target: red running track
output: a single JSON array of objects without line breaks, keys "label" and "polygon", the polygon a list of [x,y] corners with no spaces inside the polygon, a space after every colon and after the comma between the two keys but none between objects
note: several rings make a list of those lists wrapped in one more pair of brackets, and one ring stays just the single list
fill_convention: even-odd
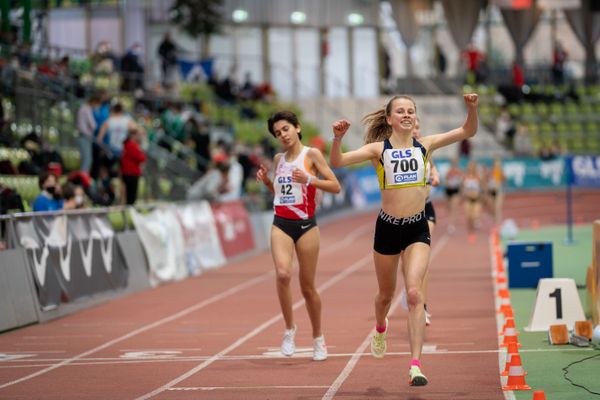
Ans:
[{"label": "red running track", "polygon": [[[482,229],[475,244],[467,244],[462,226],[452,235],[445,233],[445,205],[439,204],[440,226],[434,235],[428,303],[434,322],[427,330],[423,369],[431,381],[427,387],[408,387],[407,374],[409,361],[405,311],[395,303],[390,319],[387,356],[381,361],[369,355],[368,341],[374,322],[373,300],[376,289],[371,252],[375,212],[353,215],[321,226],[322,240],[317,282],[323,303],[323,324],[330,356],[325,362],[312,362],[310,326],[295,276],[293,284],[296,313],[298,353],[290,359],[278,354],[283,327],[276,296],[271,255],[266,252],[185,281],[160,287],[117,300],[47,323],[28,327],[0,335],[0,399],[371,399],[503,399],[498,372],[497,333],[487,231]],[[549,215],[559,213],[564,206],[548,193],[535,197],[533,201]],[[528,204],[527,196],[507,200],[507,216]],[[599,204],[600,197],[592,193],[589,204]],[[515,219],[530,218],[532,213],[525,213]],[[581,213],[594,212],[591,206]]]}]

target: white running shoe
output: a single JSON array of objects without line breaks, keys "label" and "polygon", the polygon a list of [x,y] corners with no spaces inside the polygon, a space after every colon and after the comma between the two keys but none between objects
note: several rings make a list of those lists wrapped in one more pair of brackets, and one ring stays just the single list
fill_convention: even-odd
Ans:
[{"label": "white running shoe", "polygon": [[281,353],[285,356],[289,357],[293,355],[295,351],[295,335],[297,328],[295,324],[293,329],[285,329],[284,334],[283,340],[281,346]]},{"label": "white running shoe", "polygon": [[426,326],[430,326],[431,324],[431,315],[426,309],[425,312],[425,318]]},{"label": "white running shoe", "polygon": [[374,358],[383,358],[386,352],[386,335],[389,328],[389,322],[386,316],[386,330],[380,334],[376,329],[372,336],[371,345],[371,352]]},{"label": "white running shoe", "polygon": [[328,355],[327,348],[323,334],[313,340],[313,360],[316,361],[321,361],[326,360]]},{"label": "white running shoe", "polygon": [[405,310],[408,310],[407,295],[406,289],[404,287],[400,295],[400,303],[401,307]]}]

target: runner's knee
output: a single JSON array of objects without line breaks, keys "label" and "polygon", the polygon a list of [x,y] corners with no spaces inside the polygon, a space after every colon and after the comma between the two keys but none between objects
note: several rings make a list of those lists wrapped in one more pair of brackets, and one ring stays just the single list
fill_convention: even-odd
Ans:
[{"label": "runner's knee", "polygon": [[407,300],[409,307],[414,307],[421,303],[422,303],[422,295],[421,290],[415,287],[413,288],[409,288],[407,292]]},{"label": "runner's knee", "polygon": [[285,285],[289,285],[291,281],[292,276],[290,271],[286,269],[277,269],[276,273],[277,281],[280,284]]}]

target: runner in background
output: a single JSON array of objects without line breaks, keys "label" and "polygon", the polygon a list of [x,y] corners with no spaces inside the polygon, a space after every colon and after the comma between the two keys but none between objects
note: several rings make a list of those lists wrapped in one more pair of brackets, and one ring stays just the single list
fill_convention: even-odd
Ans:
[{"label": "runner in background", "polygon": [[299,277],[301,289],[312,326],[313,344],[313,360],[318,361],[327,359],[327,350],[321,326],[321,299],[315,287],[315,279],[320,241],[320,236],[315,217],[315,197],[317,189],[339,194],[341,186],[319,150],[304,146],[301,142],[301,126],[296,115],[288,111],[281,111],[274,114],[268,121],[268,130],[279,142],[284,152],[275,155],[274,160],[275,171],[273,180],[269,179],[266,167],[262,164],[257,172],[257,182],[262,182],[274,195],[274,207],[275,213],[271,234],[271,251],[275,266],[277,292],[285,324],[285,329],[281,346],[281,353],[286,356],[292,356],[295,351],[295,336],[297,328],[293,316],[291,287],[293,254],[295,250],[299,265]]},{"label": "runner in background", "polygon": [[498,227],[502,224],[503,185],[504,187],[505,177],[503,173],[501,159],[498,157],[494,159],[492,167],[486,170],[486,193],[485,200],[487,209],[494,218],[494,224]]},{"label": "runner in background", "polygon": [[453,233],[456,229],[456,211],[459,204],[460,196],[459,197],[463,176],[463,172],[460,168],[458,158],[453,159],[449,168],[445,176],[445,193],[447,198],[448,216],[448,232]]},{"label": "runner in background", "polygon": [[462,196],[464,201],[464,205],[467,225],[468,241],[471,243],[476,243],[476,237],[475,232],[479,225],[479,220],[483,196],[483,183],[479,173],[477,163],[470,161],[467,167],[467,170],[463,178],[461,189]]}]

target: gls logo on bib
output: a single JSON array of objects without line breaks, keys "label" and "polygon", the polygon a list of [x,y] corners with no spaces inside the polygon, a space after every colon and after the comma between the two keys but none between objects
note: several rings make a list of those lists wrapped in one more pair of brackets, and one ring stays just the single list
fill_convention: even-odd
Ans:
[{"label": "gls logo on bib", "polygon": [[391,158],[394,159],[401,159],[408,158],[412,157],[412,149],[398,149],[390,152]]}]

